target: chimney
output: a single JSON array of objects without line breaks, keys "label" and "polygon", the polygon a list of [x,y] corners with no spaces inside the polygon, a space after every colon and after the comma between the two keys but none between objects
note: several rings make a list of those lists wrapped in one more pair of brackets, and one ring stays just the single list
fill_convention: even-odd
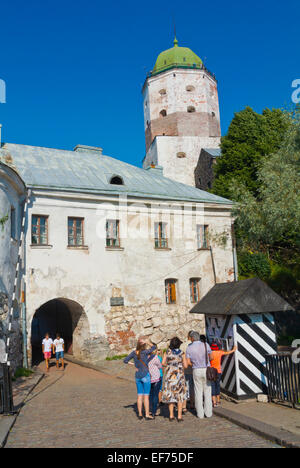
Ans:
[{"label": "chimney", "polygon": [[84,145],[76,145],[73,151],[78,152],[85,152],[94,153],[94,152],[99,154],[102,155],[103,149],[99,147],[88,146]]}]

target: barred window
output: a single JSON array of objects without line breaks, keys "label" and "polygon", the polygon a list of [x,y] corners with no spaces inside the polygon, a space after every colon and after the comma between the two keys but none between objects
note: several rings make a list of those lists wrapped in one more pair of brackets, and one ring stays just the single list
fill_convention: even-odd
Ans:
[{"label": "barred window", "polygon": [[197,225],[197,248],[200,249],[207,249],[209,248],[208,237],[208,226],[206,225]]},{"label": "barred window", "polygon": [[196,303],[199,302],[200,298],[200,278],[191,278],[190,281],[190,295],[191,301],[192,303]]},{"label": "barred window", "polygon": [[175,304],[176,302],[176,286],[177,280],[175,279],[169,279],[165,280],[165,289],[166,303],[169,304]]},{"label": "barred window", "polygon": [[47,245],[48,243],[48,216],[34,215],[32,217],[32,244],[35,245]]},{"label": "barred window", "polygon": [[83,246],[84,244],[83,230],[84,224],[84,219],[82,218],[77,218],[69,217],[68,220],[68,246]]},{"label": "barred window", "polygon": [[167,230],[167,223],[160,222],[156,222],[158,223],[155,223],[155,248],[166,248],[168,247]]},{"label": "barred window", "polygon": [[106,225],[106,246],[109,247],[120,247],[120,231],[119,233],[120,224],[119,220],[107,220]]}]

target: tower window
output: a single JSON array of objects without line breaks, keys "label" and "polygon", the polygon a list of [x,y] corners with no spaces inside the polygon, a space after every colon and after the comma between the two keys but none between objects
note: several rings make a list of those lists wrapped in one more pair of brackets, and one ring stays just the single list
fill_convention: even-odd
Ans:
[{"label": "tower window", "polygon": [[160,117],[165,117],[167,115],[167,111],[164,109],[160,111]]},{"label": "tower window", "polygon": [[212,117],[215,117],[215,112],[212,112]]},{"label": "tower window", "polygon": [[177,155],[178,158],[185,158],[186,157],[186,153],[182,152],[178,152]]},{"label": "tower window", "polygon": [[191,85],[187,85],[189,86],[186,86],[186,90],[187,92],[191,92],[195,91],[195,87]]},{"label": "tower window", "polygon": [[166,89],[161,89],[159,92],[160,95],[166,95],[167,94]]},{"label": "tower window", "polygon": [[196,110],[194,106],[188,106],[187,111],[189,113],[194,113]]},{"label": "tower window", "polygon": [[111,178],[110,183],[110,184],[117,185],[124,185],[124,183],[123,179],[119,176],[115,176]]}]

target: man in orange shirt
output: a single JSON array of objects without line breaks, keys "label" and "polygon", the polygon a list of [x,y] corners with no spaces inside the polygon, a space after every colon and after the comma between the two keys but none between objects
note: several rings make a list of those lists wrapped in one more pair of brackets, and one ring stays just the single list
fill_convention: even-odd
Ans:
[{"label": "man in orange shirt", "polygon": [[212,383],[212,395],[213,407],[221,406],[220,405],[220,394],[221,392],[220,385],[222,374],[222,369],[221,365],[222,357],[226,355],[229,355],[233,353],[237,350],[237,347],[235,347],[230,351],[225,352],[227,351],[220,350],[218,345],[212,342],[211,347],[212,352],[211,355],[212,358],[211,363],[211,367],[213,367],[217,369],[218,373],[218,377],[217,381],[213,382]]}]

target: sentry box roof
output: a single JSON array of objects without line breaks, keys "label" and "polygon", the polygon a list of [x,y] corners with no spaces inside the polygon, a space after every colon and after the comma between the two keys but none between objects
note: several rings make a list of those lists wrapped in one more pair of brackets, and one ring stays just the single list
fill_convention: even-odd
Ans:
[{"label": "sentry box roof", "polygon": [[276,293],[264,282],[257,278],[252,278],[236,282],[224,283],[216,284],[204,297],[204,298],[193,307],[190,312],[193,313],[217,316],[231,315],[252,314],[258,314],[293,311],[293,307],[289,304],[280,296]]}]

